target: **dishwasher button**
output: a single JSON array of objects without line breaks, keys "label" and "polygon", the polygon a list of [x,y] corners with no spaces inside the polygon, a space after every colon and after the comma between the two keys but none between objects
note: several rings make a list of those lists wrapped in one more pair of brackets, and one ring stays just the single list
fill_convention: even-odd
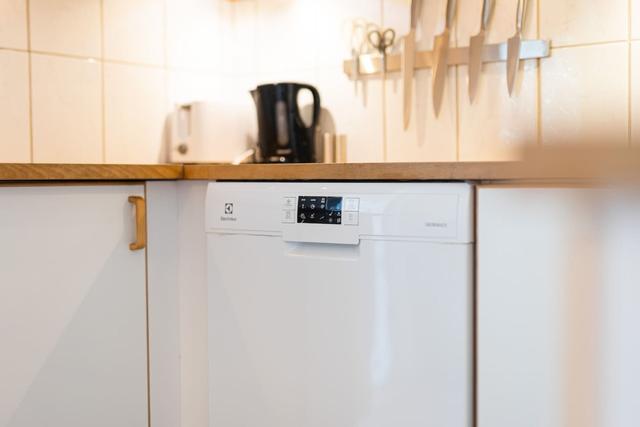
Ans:
[{"label": "dishwasher button", "polygon": [[357,212],[344,212],[342,218],[342,224],[345,225],[358,225],[359,223],[359,213]]},{"label": "dishwasher button", "polygon": [[344,211],[350,211],[357,212],[359,209],[359,198],[345,198],[344,201]]},{"label": "dishwasher button", "polygon": [[295,223],[296,218],[295,211],[286,209],[282,211],[282,223]]},{"label": "dishwasher button", "polygon": [[283,207],[286,209],[294,209],[296,205],[296,197],[284,197],[283,200]]}]

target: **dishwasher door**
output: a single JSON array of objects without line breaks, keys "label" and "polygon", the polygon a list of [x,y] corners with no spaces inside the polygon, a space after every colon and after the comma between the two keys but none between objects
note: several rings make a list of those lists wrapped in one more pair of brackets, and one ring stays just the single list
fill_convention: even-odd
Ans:
[{"label": "dishwasher door", "polygon": [[472,423],[472,271],[473,245],[469,243],[444,243],[396,238],[360,238],[356,245],[288,242],[281,235],[209,232],[208,239],[210,402],[210,427],[470,427]]}]

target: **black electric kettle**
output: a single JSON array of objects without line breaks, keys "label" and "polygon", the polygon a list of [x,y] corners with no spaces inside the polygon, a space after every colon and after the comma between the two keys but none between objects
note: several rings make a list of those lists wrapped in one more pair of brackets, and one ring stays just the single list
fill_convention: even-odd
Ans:
[{"label": "black electric kettle", "polygon": [[[310,85],[297,83],[262,84],[250,92],[256,105],[258,125],[258,161],[268,163],[280,162],[285,163],[311,163],[316,161],[315,148],[315,135],[320,116],[320,97],[317,89]],[[311,125],[307,127],[302,118],[298,106],[298,95],[301,90],[309,90],[313,97],[312,120]]]}]

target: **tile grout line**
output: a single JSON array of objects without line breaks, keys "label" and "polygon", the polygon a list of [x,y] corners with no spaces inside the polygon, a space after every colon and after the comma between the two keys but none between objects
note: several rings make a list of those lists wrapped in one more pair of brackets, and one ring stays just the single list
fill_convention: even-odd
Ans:
[{"label": "tile grout line", "polygon": [[632,27],[633,23],[632,18],[633,9],[632,0],[628,0],[628,39],[627,43],[628,57],[628,85],[627,89],[628,95],[628,115],[627,119],[628,135],[628,139],[627,144],[629,148],[632,146],[632,141],[633,135],[632,130],[633,118],[632,111],[633,103],[632,88],[633,84],[632,73],[633,69],[632,64],[633,57],[632,52]]},{"label": "tile grout line", "polygon": [[456,127],[455,125],[456,133],[456,161],[459,162],[460,160],[460,127],[460,88],[459,67],[457,64],[455,67],[455,94],[456,116]]},{"label": "tile grout line", "polygon": [[[81,55],[57,52],[35,50],[6,47],[0,47],[0,51],[8,51],[26,53],[30,53],[38,55],[49,56],[81,60],[92,61],[96,62],[101,61],[109,64],[113,64],[135,66],[147,68],[162,69],[166,67],[162,64],[155,64],[138,62],[123,60],[86,56]],[[193,68],[192,71],[212,71],[209,69],[205,69]],[[174,67],[177,68],[182,68],[188,70],[190,69],[187,67]]]},{"label": "tile grout line", "polygon": [[382,150],[383,148],[382,158],[383,162],[387,162],[387,152],[388,148],[387,137],[387,119],[386,96],[386,90],[387,82],[386,77],[383,76],[382,81],[382,125],[383,141],[383,145]]},{"label": "tile grout line", "polygon": [[101,56],[100,60],[101,80],[101,149],[102,163],[106,163],[106,112],[105,89],[105,64],[104,59],[105,55],[104,42],[104,0],[100,0],[100,44]]},{"label": "tile grout line", "polygon": [[[536,97],[536,129],[537,133],[536,144],[539,148],[543,144],[542,131],[542,59],[538,58],[537,63],[536,78],[537,82]],[[541,7],[540,0],[536,0],[536,35],[537,39],[540,39],[541,15]]]},{"label": "tile grout line", "polygon": [[[456,145],[456,161],[459,162],[460,160],[460,150],[461,152],[460,141],[461,128],[460,117],[460,85],[459,66],[455,64],[455,96],[454,100],[455,104],[456,119],[455,128],[456,133],[455,137]],[[459,46],[459,41],[458,37],[459,27],[457,23],[458,21],[459,8],[456,8],[455,14],[456,12],[455,20],[456,24],[454,30],[452,31],[454,40],[454,46],[457,47]]]},{"label": "tile grout line", "polygon": [[551,45],[551,50],[560,50],[573,48],[577,48],[599,46],[603,46],[624,43],[626,43],[630,40],[628,39],[622,39],[612,40],[593,42],[573,44],[561,45]]},{"label": "tile grout line", "polygon": [[33,89],[32,66],[31,43],[30,7],[30,0],[26,0],[25,4],[26,8],[27,42],[27,58],[28,80],[29,115],[29,155],[30,163],[34,163],[34,139],[33,132],[34,128],[33,123]]},{"label": "tile grout line", "polygon": [[[561,49],[568,48],[585,47],[597,45],[602,45],[618,43],[629,41],[640,41],[640,37],[636,37],[630,36],[630,38],[591,42],[571,44],[552,45],[550,49]],[[46,55],[59,56],[81,59],[95,59],[90,56],[86,56],[78,54],[49,51],[32,50],[34,53]],[[105,62],[121,63],[126,64],[162,68],[163,64],[157,64],[124,60],[105,58]],[[200,70],[209,71],[215,71],[216,67],[193,67],[181,65],[174,65],[169,68],[192,70],[196,71]],[[30,50],[16,47],[0,45],[0,51],[5,50],[19,52],[29,52]],[[314,67],[307,67],[310,69]]]},{"label": "tile grout line", "polygon": [[[174,106],[170,105],[172,102],[169,92],[170,80],[169,71],[170,73],[168,55],[168,12],[167,1],[163,1],[163,22],[162,26],[163,60],[163,64],[164,96],[164,108],[167,114],[171,114]],[[170,146],[169,141],[162,140],[161,144],[165,147],[161,147],[161,154],[166,149],[166,156],[163,161],[170,161]]]},{"label": "tile grout line", "polygon": [[[0,51],[8,51],[26,53],[49,56],[60,57],[83,60],[92,60],[97,61],[101,60],[108,64],[114,64],[136,66],[142,67],[183,71],[204,72],[209,72],[216,71],[216,68],[210,67],[198,67],[178,65],[162,64],[156,64],[123,60],[106,58],[97,58],[89,56],[57,52],[26,49],[12,47],[0,46]],[[606,45],[640,41],[640,38],[633,38],[629,39],[625,39],[567,45],[552,45],[550,50],[561,50],[571,48],[578,48],[585,47]],[[306,67],[299,70],[313,70],[313,67]]]},{"label": "tile grout line", "polygon": [[167,1],[164,1],[163,4],[163,67],[166,71],[169,67],[168,52],[168,14]]},{"label": "tile grout line", "polygon": [[[382,118],[383,130],[382,128],[383,136],[383,154],[382,158],[383,162],[387,161],[388,142],[387,127],[387,99],[386,101],[387,83],[386,70],[383,70],[382,81]],[[384,0],[380,0],[380,15],[381,27],[384,28]]]},{"label": "tile grout line", "polygon": [[125,65],[143,67],[147,68],[160,69],[164,69],[166,65],[162,64],[157,64],[138,62],[124,60],[112,59],[104,57],[101,60],[108,64],[112,64]]}]

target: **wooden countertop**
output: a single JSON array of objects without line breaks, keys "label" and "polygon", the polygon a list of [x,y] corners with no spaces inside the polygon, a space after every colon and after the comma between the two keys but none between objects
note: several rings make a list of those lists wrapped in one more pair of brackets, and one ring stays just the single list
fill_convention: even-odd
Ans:
[{"label": "wooden countertop", "polygon": [[260,164],[244,165],[185,165],[184,179],[215,180],[271,180],[276,181],[299,180],[408,181],[522,181],[530,182],[587,181],[601,181],[640,180],[640,150],[632,149],[617,150],[587,149],[576,150],[572,149],[555,148],[551,150],[535,150],[524,153],[521,161],[497,162],[401,163],[337,164],[293,164],[271,165]]},{"label": "wooden countertop", "polygon": [[211,165],[185,165],[184,179],[191,180],[249,180],[266,181],[313,180],[334,181],[338,180],[369,181],[392,181],[439,180],[443,181],[458,180],[469,180],[502,179],[507,176],[511,178],[523,175],[519,173],[520,162],[473,162],[463,163],[362,163],[340,164],[281,164]]},{"label": "wooden countertop", "polygon": [[130,180],[182,180],[283,181],[325,180],[330,181],[478,181],[486,182],[509,181],[527,182],[594,181],[629,179],[640,181],[640,149],[596,149],[555,148],[524,152],[521,161],[501,162],[398,163],[301,164],[255,164],[239,165],[213,164],[163,165],[109,165],[55,164],[0,164],[0,181],[99,181]]},{"label": "wooden countertop", "polygon": [[183,178],[183,165],[147,165],[65,164],[6,164],[0,163],[0,181],[116,181],[125,180],[129,181],[136,180],[174,180]]}]

